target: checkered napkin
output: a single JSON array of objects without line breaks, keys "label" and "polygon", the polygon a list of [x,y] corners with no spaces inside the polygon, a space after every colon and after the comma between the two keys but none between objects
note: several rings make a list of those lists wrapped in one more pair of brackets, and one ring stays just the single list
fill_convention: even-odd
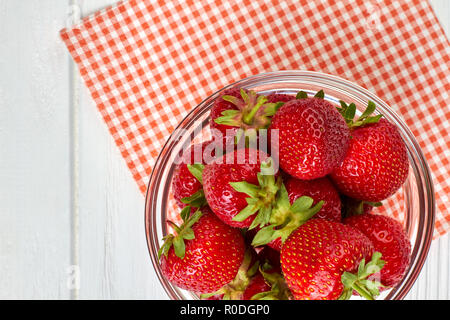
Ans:
[{"label": "checkered napkin", "polygon": [[436,237],[450,231],[450,212],[447,207],[450,190],[450,130],[449,126],[450,58],[449,43],[429,4],[425,1],[358,0],[336,1],[332,0],[298,1],[259,0],[253,1],[232,0],[228,1],[210,0],[128,0],[117,4],[84,19],[81,23],[61,31],[61,36],[72,56],[108,128],[140,189],[144,194],[155,159],[163,144],[177,124],[190,110],[211,93],[236,80],[262,72],[291,69],[319,71],[340,76],[363,86],[383,99],[402,116],[418,140],[433,173],[437,203]]}]

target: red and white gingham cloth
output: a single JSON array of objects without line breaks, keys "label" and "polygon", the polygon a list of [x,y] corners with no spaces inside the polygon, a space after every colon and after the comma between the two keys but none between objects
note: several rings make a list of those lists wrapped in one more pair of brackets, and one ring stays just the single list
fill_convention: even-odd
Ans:
[{"label": "red and white gingham cloth", "polygon": [[216,90],[239,79],[262,72],[291,69],[319,71],[340,76],[367,88],[387,102],[402,116],[417,138],[433,173],[437,203],[436,237],[450,231],[450,212],[447,208],[450,191],[450,130],[449,126],[450,48],[448,40],[427,1],[357,0],[337,1],[331,0],[299,1],[258,0],[254,1],[228,0],[128,0],[86,18],[79,24],[61,31],[61,36],[78,66],[81,74],[111,133],[140,189],[144,193],[155,160],[165,140],[190,109]]}]

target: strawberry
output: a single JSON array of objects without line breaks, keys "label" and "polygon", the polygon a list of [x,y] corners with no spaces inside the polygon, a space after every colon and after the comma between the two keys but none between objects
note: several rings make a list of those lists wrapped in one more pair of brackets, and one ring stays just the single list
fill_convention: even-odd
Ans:
[{"label": "strawberry", "polygon": [[234,279],[222,287],[218,290],[210,293],[203,294],[199,297],[203,300],[242,300],[246,290],[247,290],[254,278],[258,272],[259,264],[259,260],[257,259],[257,255],[253,248],[247,248],[245,253],[244,258]]},{"label": "strawberry", "polygon": [[339,166],[344,157],[348,147],[350,136],[350,131],[343,118],[331,103],[323,99],[323,91],[319,91],[316,96],[311,98],[299,93],[297,99],[284,103],[273,116],[269,129],[271,136],[276,129],[279,137],[279,144],[276,150],[272,150],[272,156],[279,159],[281,168],[289,174],[297,178],[307,180],[323,177]]},{"label": "strawberry", "polygon": [[201,293],[214,292],[234,279],[244,258],[245,246],[243,237],[239,230],[232,228],[224,223],[214,215],[207,206],[190,215],[191,208],[187,206],[182,210],[181,215],[183,223],[180,227],[171,223],[177,234],[170,234],[164,237],[165,242],[158,252],[160,259],[162,273],[172,283],[183,289]]},{"label": "strawberry", "polygon": [[237,131],[238,127],[234,126],[231,126],[227,124],[221,124],[214,120],[222,117],[224,112],[226,113],[227,110],[238,110],[236,106],[232,103],[223,99],[223,96],[228,97],[233,97],[240,100],[242,99],[241,92],[241,88],[231,88],[224,91],[222,95],[215,100],[210,112],[210,128],[217,130],[225,137],[228,133]]},{"label": "strawberry", "polygon": [[253,296],[254,296],[263,292],[271,291],[271,287],[266,281],[263,276],[259,271],[251,280],[248,286],[245,290],[242,297],[242,300],[251,300]]},{"label": "strawberry", "polygon": [[395,193],[405,181],[408,175],[409,163],[406,147],[395,125],[378,116],[372,117],[368,116],[375,110],[374,102],[369,102],[367,109],[355,123],[352,119],[355,107],[347,106],[344,102],[340,111],[347,115],[347,121],[352,128],[352,137],[348,151],[342,163],[331,173],[331,177],[336,186],[341,193],[355,199],[373,202],[382,201]]},{"label": "strawberry", "polygon": [[[366,236],[356,229],[338,222],[334,222],[323,219],[311,219],[293,232],[285,242],[281,251],[281,266],[287,284],[296,300],[322,300],[347,299],[351,297],[353,290],[355,290],[367,299],[373,299],[378,293],[378,282],[366,279],[373,273],[377,272],[384,266],[378,251],[375,255],[372,243]],[[366,266],[365,261],[373,255],[372,260]]]},{"label": "strawberry", "polygon": [[371,241],[375,250],[382,254],[385,265],[381,271],[381,282],[384,286],[391,287],[399,283],[402,279],[409,265],[411,253],[411,244],[401,224],[396,220],[387,216],[372,214],[363,214],[349,217],[344,219],[344,223],[357,229],[367,236]]},{"label": "strawberry", "polygon": [[[336,189],[327,177],[311,180],[300,180],[289,176],[285,181],[285,187],[288,194],[290,204],[293,205],[297,199],[305,196],[313,200],[309,207],[319,205],[321,202],[321,207],[319,211],[314,210],[310,212],[312,218],[323,218],[337,222],[341,221],[341,203],[339,195]],[[310,218],[309,214],[300,220],[290,219],[288,211],[280,212],[280,210],[275,210],[272,214],[272,224],[277,221],[274,232],[268,245],[280,252],[283,241],[291,233],[285,232],[286,227],[289,226],[288,230],[292,231]],[[253,242],[254,245],[265,244],[266,241],[261,241],[259,237],[263,236],[268,237],[264,230]],[[277,228],[280,225],[284,225],[284,222],[290,220],[289,224],[283,229]],[[284,231],[284,239],[280,234]],[[279,209],[279,206],[275,208]],[[296,216],[299,217],[298,213]]]},{"label": "strawberry", "polygon": [[204,165],[208,162],[212,161],[215,154],[215,145],[213,145],[212,141],[207,141],[200,144],[196,144],[189,147],[183,154],[179,163],[175,166],[172,181],[172,190],[174,198],[180,208],[184,208],[188,204],[192,207],[200,207],[204,205],[206,200],[205,201],[202,186],[202,181],[201,176]]},{"label": "strawberry", "polygon": [[227,146],[229,145],[234,146],[235,142],[235,138],[234,137],[239,128],[239,127],[230,125],[225,123],[221,124],[214,120],[223,116],[230,110],[238,110],[236,106],[230,102],[223,99],[222,96],[228,97],[233,97],[237,99],[242,99],[240,88],[232,88],[230,89],[226,89],[223,93],[223,95],[219,97],[215,100],[210,112],[210,119],[209,121],[210,127],[214,140],[219,143],[221,139],[225,150],[231,149]]},{"label": "strawberry", "polygon": [[293,203],[302,196],[307,196],[314,199],[313,205],[316,205],[320,200],[324,201],[322,208],[314,215],[314,218],[322,218],[337,222],[341,221],[341,202],[339,194],[334,186],[327,177],[311,180],[302,180],[291,177],[284,181],[289,197],[290,203]]},{"label": "strawberry", "polygon": [[287,286],[281,273],[280,258],[280,253],[272,248],[266,246],[258,253],[257,258],[260,264],[258,272],[252,278],[243,295],[243,300],[290,300],[291,294]]},{"label": "strawberry", "polygon": [[259,95],[254,91],[236,88],[225,90],[223,95],[216,99],[210,111],[210,127],[218,130],[224,135],[229,135],[229,130],[236,132],[239,128],[244,130],[253,129],[268,128],[270,122],[270,118],[281,104],[269,103],[267,97],[263,95]]},{"label": "strawberry", "polygon": [[266,153],[254,149],[244,148],[227,154],[213,162],[205,166],[202,177],[204,193],[207,201],[213,212],[223,221],[231,226],[240,228],[251,227],[267,223],[275,197],[281,183],[281,178],[277,178],[272,167],[274,164]]}]

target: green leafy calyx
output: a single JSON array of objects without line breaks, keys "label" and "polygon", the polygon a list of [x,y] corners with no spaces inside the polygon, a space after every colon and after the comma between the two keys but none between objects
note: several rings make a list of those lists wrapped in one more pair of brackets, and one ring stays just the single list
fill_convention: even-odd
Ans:
[{"label": "green leafy calyx", "polygon": [[202,179],[202,174],[204,169],[204,165],[199,163],[194,163],[196,164],[188,164],[187,167],[191,174],[202,184],[203,184]]},{"label": "green leafy calyx", "polygon": [[238,192],[244,193],[249,196],[246,198],[247,206],[236,215],[233,217],[233,221],[243,221],[254,214],[258,213],[249,228],[252,229],[258,226],[263,226],[269,222],[274,203],[276,199],[276,195],[282,183],[281,177],[276,178],[273,169],[273,160],[270,158],[261,163],[261,170],[257,175],[258,181],[258,185],[252,184],[245,181],[239,182],[230,182],[230,185]]},{"label": "green leafy calyx", "polygon": [[195,208],[200,208],[206,205],[207,203],[204,193],[203,189],[201,189],[199,190],[190,196],[181,199],[181,202]]},{"label": "green leafy calyx", "polygon": [[272,212],[269,220],[269,224],[261,228],[255,236],[252,242],[252,246],[259,246],[267,244],[280,237],[283,243],[292,232],[311,218],[322,208],[324,201],[319,201],[316,205],[312,206],[314,201],[311,197],[305,196],[298,198],[291,206],[286,188],[282,183]]},{"label": "green leafy calyx", "polygon": [[185,255],[185,240],[191,240],[195,238],[194,232],[191,227],[200,219],[203,214],[199,209],[191,215],[191,206],[187,206],[181,211],[180,215],[183,221],[182,225],[180,227],[171,221],[166,222],[171,225],[175,231],[175,234],[169,234],[163,238],[164,242],[158,252],[158,258],[161,258],[162,255],[168,257],[169,250],[173,246],[176,256],[183,259]]},{"label": "green leafy calyx", "polygon": [[379,207],[383,205],[382,202],[374,202],[364,201],[354,200],[354,202],[344,204],[342,214],[343,218],[348,217],[355,215],[360,215],[364,213],[364,206],[365,204],[369,205],[373,207]]},{"label": "green leafy calyx", "polygon": [[369,124],[378,122],[382,116],[381,114],[376,115],[372,115],[375,110],[376,110],[376,106],[374,102],[370,101],[369,100],[368,105],[364,112],[355,120],[355,117],[357,109],[355,103],[351,103],[348,105],[345,101],[340,100],[341,108],[337,107],[337,109],[344,118],[350,129],[363,126]]},{"label": "green leafy calyx", "polygon": [[[296,99],[304,99],[308,98],[308,94],[304,91],[299,91],[296,96]],[[324,97],[325,95],[323,90],[319,90],[314,96],[314,98],[324,99]]]},{"label": "green leafy calyx", "polygon": [[[200,208],[207,204],[203,189],[201,189],[188,197],[182,198],[181,201],[183,203],[192,206],[190,207]],[[191,174],[202,184],[202,173],[204,168],[204,164],[195,163],[197,164],[188,164],[187,167]]]},{"label": "green leafy calyx", "polygon": [[303,91],[299,91],[296,96],[296,99],[304,99],[308,98],[308,94],[307,93]]},{"label": "green leafy calyx", "polygon": [[339,299],[342,300],[349,300],[354,290],[360,295],[366,299],[371,300],[375,300],[380,293],[379,289],[383,287],[383,286],[379,281],[367,279],[372,275],[381,271],[386,261],[380,259],[382,255],[379,251],[372,254],[372,258],[370,262],[366,264],[364,259],[362,259],[358,268],[357,275],[349,272],[344,272],[341,277],[341,280],[344,286],[344,289]]},{"label": "green leafy calyx", "polygon": [[218,124],[226,125],[228,126],[239,127],[245,130],[252,128],[256,129],[267,128],[269,127],[271,119],[270,119],[281,106],[283,102],[271,103],[267,102],[267,97],[263,95],[258,95],[255,91],[240,89],[241,98],[223,94],[222,99],[234,105],[238,109],[232,110],[226,110],[222,112],[221,116],[213,120]]}]

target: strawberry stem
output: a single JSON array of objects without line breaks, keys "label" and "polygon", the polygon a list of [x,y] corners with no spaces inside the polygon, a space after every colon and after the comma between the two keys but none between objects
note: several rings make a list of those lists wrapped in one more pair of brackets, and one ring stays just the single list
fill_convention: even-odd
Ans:
[{"label": "strawberry stem", "polygon": [[337,111],[338,110],[345,120],[349,128],[351,129],[363,126],[368,124],[377,123],[382,116],[381,114],[373,116],[372,115],[376,108],[375,102],[368,101],[368,105],[365,110],[360,117],[356,120],[354,120],[356,113],[356,107],[355,103],[348,104],[340,99],[341,108],[337,107]]},{"label": "strawberry stem", "polygon": [[253,122],[254,117],[261,107],[263,105],[267,102],[267,98],[264,96],[259,96],[257,99],[256,105],[253,107],[252,108],[249,113],[243,115],[243,122],[249,125],[251,125]]},{"label": "strawberry stem", "polygon": [[166,223],[170,225],[176,232],[178,235],[180,232],[181,231],[179,226],[174,223],[174,222],[170,220],[166,220]]}]

